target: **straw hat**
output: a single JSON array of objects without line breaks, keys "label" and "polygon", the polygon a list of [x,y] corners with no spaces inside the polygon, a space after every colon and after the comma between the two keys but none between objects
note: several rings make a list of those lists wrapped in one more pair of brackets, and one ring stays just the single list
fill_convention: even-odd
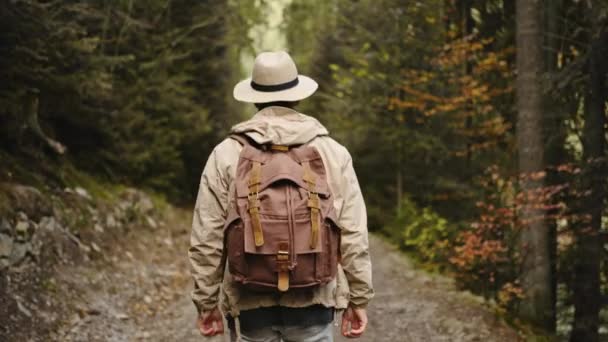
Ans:
[{"label": "straw hat", "polygon": [[295,64],[288,52],[280,51],[278,52],[263,52],[256,57],[251,77],[240,82],[234,87],[233,94],[234,98],[239,101],[253,103],[265,103],[279,101],[287,101],[292,102],[301,100],[310,96],[316,91],[318,85],[315,81],[308,77],[303,75],[299,75]]}]

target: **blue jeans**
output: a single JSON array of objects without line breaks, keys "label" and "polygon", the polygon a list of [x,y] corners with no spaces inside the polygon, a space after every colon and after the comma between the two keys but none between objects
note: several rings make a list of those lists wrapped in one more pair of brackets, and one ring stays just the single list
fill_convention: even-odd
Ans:
[{"label": "blue jeans", "polygon": [[[333,328],[331,322],[327,324],[307,326],[289,326],[275,325],[247,331],[241,331],[241,341],[244,342],[333,342]],[[231,330],[231,341],[236,341],[236,335],[235,331]]]}]

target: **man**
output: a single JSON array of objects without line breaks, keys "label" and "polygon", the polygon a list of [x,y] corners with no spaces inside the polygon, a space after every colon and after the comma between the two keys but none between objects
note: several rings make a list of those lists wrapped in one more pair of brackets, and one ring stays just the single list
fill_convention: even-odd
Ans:
[{"label": "man", "polygon": [[252,77],[236,84],[233,94],[236,100],[255,104],[259,111],[254,117],[233,127],[231,133],[243,136],[257,145],[289,146],[313,146],[323,161],[337,219],[341,232],[339,245],[341,254],[336,276],[327,283],[309,288],[279,292],[257,292],[240,285],[226,268],[224,244],[224,227],[230,207],[239,158],[244,146],[238,139],[226,139],[214,149],[207,162],[202,175],[195,208],[189,254],[195,286],[192,297],[199,313],[197,324],[203,336],[213,336],[224,332],[223,312],[226,316],[233,340],[252,341],[333,341],[332,324],[335,310],[343,310],[341,331],[344,336],[354,338],[361,336],[367,327],[366,307],[373,295],[368,240],[366,210],[351,158],[347,150],[328,136],[328,132],[316,119],[297,112],[292,107],[299,101],[312,95],[318,86],[315,81],[298,73],[294,62],[286,52],[266,52],[256,57]]}]

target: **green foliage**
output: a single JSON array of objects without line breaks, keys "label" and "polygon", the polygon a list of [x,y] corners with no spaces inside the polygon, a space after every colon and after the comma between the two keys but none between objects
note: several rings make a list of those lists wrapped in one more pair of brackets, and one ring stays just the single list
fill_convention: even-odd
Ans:
[{"label": "green foliage", "polygon": [[402,204],[393,222],[386,226],[383,230],[393,242],[397,243],[403,250],[413,253],[417,259],[425,263],[432,264],[436,266],[445,266],[448,262],[449,254],[451,251],[451,242],[456,232],[456,227],[449,225],[447,220],[443,218],[430,208],[420,208],[407,196],[402,199]]},{"label": "green foliage", "polygon": [[[238,76],[238,49],[231,48],[233,41],[246,46],[242,33],[247,30],[238,4],[230,1],[206,2],[187,0],[122,1],[118,2],[91,1],[86,2],[22,0],[0,3],[0,36],[3,52],[0,56],[1,78],[11,81],[0,84],[0,147],[9,153],[27,155],[32,166],[70,161],[80,169],[114,181],[147,187],[164,192],[174,199],[188,200],[195,194],[204,161],[211,149],[223,136],[230,123],[236,121],[237,112],[229,101],[230,88]],[[68,147],[65,156],[56,157],[50,139]]]},{"label": "green foliage", "polygon": [[422,260],[435,263],[444,263],[447,259],[447,253],[450,239],[450,235],[453,235],[453,229],[451,233],[446,220],[442,218],[430,208],[424,208],[414,220],[405,226],[404,231],[404,244],[406,248],[416,249],[421,256]]}]

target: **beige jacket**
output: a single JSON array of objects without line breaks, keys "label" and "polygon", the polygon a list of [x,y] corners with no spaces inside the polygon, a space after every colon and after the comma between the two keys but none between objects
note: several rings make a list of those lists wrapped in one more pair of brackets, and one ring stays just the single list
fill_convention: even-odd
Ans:
[{"label": "beige jacket", "polygon": [[194,212],[189,255],[194,283],[192,298],[199,311],[209,311],[219,304],[223,312],[236,316],[243,310],[276,305],[291,307],[300,307],[317,304],[344,310],[349,302],[356,306],[365,306],[373,296],[370,258],[369,254],[366,209],[350,155],[346,149],[328,136],[327,130],[315,119],[285,107],[272,106],[259,111],[253,118],[233,127],[232,132],[246,134],[260,144],[268,143],[290,145],[307,143],[317,148],[327,169],[328,182],[334,197],[334,203],[342,231],[341,247],[342,257],[336,278],[331,282],[308,292],[277,294],[264,294],[241,291],[221,261],[223,246],[223,228],[230,199],[238,159],[242,146],[236,141],[228,138],[216,146],[209,158],[202,174],[199,190]]}]

